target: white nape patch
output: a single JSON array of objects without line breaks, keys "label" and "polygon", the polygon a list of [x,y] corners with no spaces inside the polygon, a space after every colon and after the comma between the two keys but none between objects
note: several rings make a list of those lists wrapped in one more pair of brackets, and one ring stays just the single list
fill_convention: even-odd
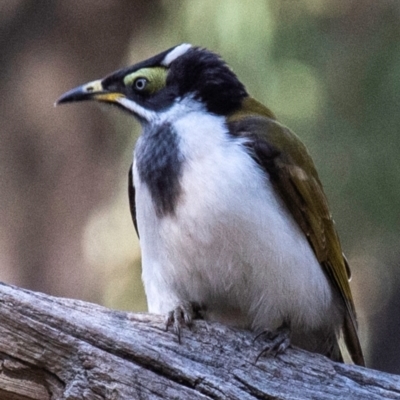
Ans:
[{"label": "white nape patch", "polygon": [[176,59],[187,52],[192,46],[193,45],[186,43],[182,43],[184,44],[179,45],[172,50],[172,51],[167,54],[161,63],[163,66],[167,67]]},{"label": "white nape patch", "polygon": [[117,102],[140,117],[149,122],[152,122],[158,119],[158,113],[154,111],[150,110],[147,109],[139,105],[135,102],[128,99],[129,98],[122,97],[115,100]]}]

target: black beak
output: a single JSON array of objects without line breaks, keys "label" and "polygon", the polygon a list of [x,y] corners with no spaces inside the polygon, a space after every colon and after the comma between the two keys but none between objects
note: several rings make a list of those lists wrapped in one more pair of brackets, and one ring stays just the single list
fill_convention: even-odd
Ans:
[{"label": "black beak", "polygon": [[91,100],[102,101],[111,103],[115,103],[118,98],[125,97],[122,93],[114,92],[110,92],[103,87],[102,80],[96,80],[75,88],[69,91],[64,94],[56,101],[55,105],[73,102]]}]

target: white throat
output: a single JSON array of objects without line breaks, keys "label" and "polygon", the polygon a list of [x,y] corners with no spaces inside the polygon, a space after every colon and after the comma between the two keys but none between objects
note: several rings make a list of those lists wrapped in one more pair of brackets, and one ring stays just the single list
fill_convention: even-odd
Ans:
[{"label": "white throat", "polygon": [[180,182],[182,193],[174,214],[160,217],[155,214],[148,188],[139,180],[137,171],[134,167],[134,183],[136,187],[137,216],[142,252],[143,276],[150,312],[166,313],[184,301],[193,301],[206,305],[209,311],[208,318],[238,326],[269,329],[276,329],[287,316],[294,325],[318,326],[331,323],[332,294],[327,280],[306,238],[278,196],[267,175],[249,155],[243,144],[247,140],[231,137],[223,117],[210,114],[197,102],[191,98],[176,103],[167,111],[161,114],[156,123],[170,122],[179,140],[179,148],[184,160]]},{"label": "white throat", "polygon": [[124,107],[140,117],[147,123],[154,125],[160,125],[166,123],[171,123],[175,122],[181,118],[186,116],[190,113],[195,112],[201,112],[206,114],[205,107],[199,102],[194,99],[193,96],[188,95],[184,98],[177,98],[174,103],[163,111],[154,111],[143,107],[130,99],[122,97],[115,100]]}]

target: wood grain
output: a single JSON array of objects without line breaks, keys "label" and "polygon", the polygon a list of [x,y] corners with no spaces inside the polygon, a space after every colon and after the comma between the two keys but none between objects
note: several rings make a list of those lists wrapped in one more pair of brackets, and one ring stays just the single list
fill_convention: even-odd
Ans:
[{"label": "wood grain", "polygon": [[322,356],[291,348],[283,355],[276,357],[262,357],[255,365],[255,359],[266,343],[261,340],[254,341],[252,332],[233,330],[219,324],[196,321],[191,330],[183,329],[181,345],[173,332],[165,332],[163,318],[155,315],[120,312],[82,301],[53,297],[0,283],[0,400],[94,399],[302,399],[400,399],[400,377],[360,367],[335,363]]}]

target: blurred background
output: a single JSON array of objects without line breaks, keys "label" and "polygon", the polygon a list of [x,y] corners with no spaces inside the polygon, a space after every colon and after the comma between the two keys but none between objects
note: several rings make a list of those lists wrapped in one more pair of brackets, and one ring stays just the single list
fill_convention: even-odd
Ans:
[{"label": "blurred background", "polygon": [[400,3],[395,0],[251,0],[154,1],[140,0],[78,0],[60,1],[0,0],[0,281],[55,295],[93,301],[116,309],[146,311],[146,304],[140,278],[140,251],[128,208],[127,175],[139,126],[117,110],[84,103],[54,108],[53,103],[66,90],[142,60],[181,42],[189,42],[219,52],[245,84],[252,95],[269,106],[283,123],[291,127],[306,143],[318,167],[353,274],[352,286],[359,315],[360,332],[369,367],[400,373],[400,71]]}]

